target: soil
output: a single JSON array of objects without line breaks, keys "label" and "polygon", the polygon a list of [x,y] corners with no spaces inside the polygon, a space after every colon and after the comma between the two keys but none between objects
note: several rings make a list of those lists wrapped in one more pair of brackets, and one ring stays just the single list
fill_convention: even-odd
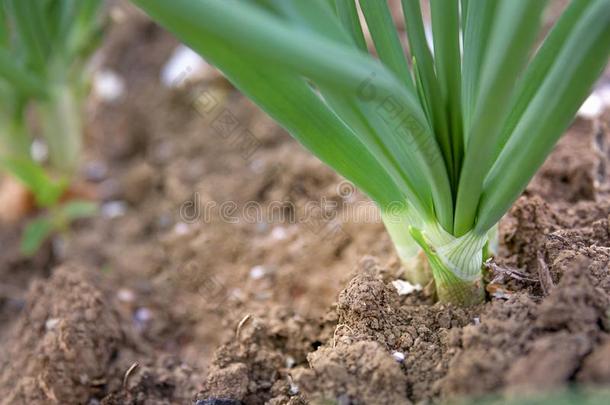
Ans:
[{"label": "soil", "polygon": [[400,297],[391,283],[401,276],[400,264],[370,202],[301,147],[211,69],[170,89],[160,84],[160,71],[179,43],[121,1],[112,8],[113,22],[98,58],[99,68],[112,70],[125,80],[126,92],[115,103],[92,98],[81,177],[95,189],[102,204],[99,215],[76,223],[70,235],[56,236],[29,259],[19,255],[18,244],[24,222],[1,227],[0,238],[0,404],[355,404],[452,402],[497,394],[505,399],[529,392],[545,393],[571,386],[602,387],[610,385],[610,180],[610,110],[599,120],[576,119],[539,173],[500,224],[500,250],[488,267],[487,303],[462,309],[433,302],[424,290]]}]

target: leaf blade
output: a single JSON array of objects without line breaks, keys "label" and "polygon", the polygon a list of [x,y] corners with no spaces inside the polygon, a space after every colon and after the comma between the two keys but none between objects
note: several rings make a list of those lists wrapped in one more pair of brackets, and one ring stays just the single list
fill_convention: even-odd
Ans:
[{"label": "leaf blade", "polygon": [[596,79],[601,75],[610,54],[610,0],[595,0],[587,9],[570,35],[528,108],[523,115],[486,180],[477,223],[477,227],[481,230],[493,226],[518,196],[538,169],[585,99]]},{"label": "leaf blade", "polygon": [[26,225],[21,241],[20,248],[22,254],[29,256],[33,255],[40,247],[45,240],[49,237],[53,230],[53,224],[51,220],[45,217],[39,218],[33,220]]},{"label": "leaf blade", "polygon": [[453,181],[456,188],[462,161],[463,147],[461,98],[461,79],[460,28],[459,4],[458,0],[430,0],[434,46],[434,58],[437,75],[443,101],[443,105],[449,124],[450,143],[451,147],[450,160],[447,164]]},{"label": "leaf blade", "polygon": [[411,93],[415,94],[415,89],[404,52],[390,13],[387,2],[375,0],[358,0],[365,18],[379,57],[384,64],[395,74]]},{"label": "leaf blade", "polygon": [[462,236],[471,229],[475,222],[476,213],[483,188],[483,182],[493,162],[493,155],[501,134],[501,127],[497,122],[503,122],[506,117],[515,81],[525,65],[531,47],[535,39],[539,27],[541,14],[547,1],[511,0],[499,0],[496,11],[495,24],[492,28],[487,52],[482,66],[479,92],[473,116],[471,135],[469,136],[457,194],[455,220],[455,236]]},{"label": "leaf blade", "polygon": [[337,13],[343,26],[349,33],[357,47],[368,54],[368,49],[361,25],[355,0],[336,0],[336,5]]}]

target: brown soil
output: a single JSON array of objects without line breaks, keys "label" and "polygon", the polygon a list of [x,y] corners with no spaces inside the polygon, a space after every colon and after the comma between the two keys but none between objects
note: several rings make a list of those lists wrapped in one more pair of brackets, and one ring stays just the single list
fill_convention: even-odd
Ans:
[{"label": "brown soil", "polygon": [[[610,274],[609,116],[599,121],[576,120],[532,183],[500,224],[500,253],[489,265],[488,302],[468,310],[433,303],[423,291],[400,297],[391,283],[402,270],[380,221],[361,221],[372,210],[366,199],[320,163],[214,73],[171,90],[159,84],[160,69],[178,43],[130,7],[121,4],[100,55],[101,64],[125,78],[126,94],[115,104],[92,100],[83,178],[94,185],[104,206],[99,216],[77,223],[69,237],[55,237],[31,259],[17,253],[22,224],[1,227],[0,245],[0,404],[305,404],[396,404],[449,402],[491,394],[507,396],[529,392],[548,392],[577,383],[587,386],[610,385]],[[219,124],[218,117],[232,117],[232,131]]]}]

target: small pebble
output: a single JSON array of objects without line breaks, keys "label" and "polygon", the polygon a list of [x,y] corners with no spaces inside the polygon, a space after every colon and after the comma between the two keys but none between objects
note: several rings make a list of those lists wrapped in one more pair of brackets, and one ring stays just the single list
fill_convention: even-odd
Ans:
[{"label": "small pebble", "polygon": [[45,327],[47,331],[53,330],[59,324],[60,320],[59,318],[49,318],[45,323]]},{"label": "small pebble", "polygon": [[601,115],[604,109],[604,103],[602,98],[596,91],[588,97],[578,111],[578,115],[585,118],[593,119]]},{"label": "small pebble", "polygon": [[280,226],[276,226],[278,227],[274,227],[271,233],[272,238],[278,240],[285,240],[288,236],[287,232],[285,228]]},{"label": "small pebble", "polygon": [[93,81],[93,91],[100,99],[106,102],[113,102],[119,100],[123,95],[125,91],[125,83],[123,78],[113,71],[108,69],[104,69],[95,73]]},{"label": "small pebble", "polygon": [[181,45],[176,48],[171,56],[162,69],[160,78],[163,85],[170,88],[177,88],[182,86],[194,75],[204,70],[207,65],[200,55],[184,45]]},{"label": "small pebble", "polygon": [[289,369],[294,367],[294,366],[296,363],[295,359],[292,356],[288,355],[285,360],[285,367]]},{"label": "small pebble", "polygon": [[398,362],[400,363],[404,362],[405,358],[405,354],[401,352],[397,351],[396,351],[392,353],[393,358]]},{"label": "small pebble", "polygon": [[298,394],[300,391],[299,392],[299,387],[293,382],[291,381],[289,385],[289,395],[293,396]]},{"label": "small pebble", "polygon": [[475,325],[479,325],[480,323],[480,319],[479,317],[475,317],[473,320]]},{"label": "small pebble", "polygon": [[147,308],[142,307],[137,309],[133,316],[134,321],[138,326],[142,327],[148,322],[152,319],[152,312]]},{"label": "small pebble", "polygon": [[122,288],[117,293],[117,297],[120,301],[130,303],[134,301],[135,301],[135,295],[133,291],[128,289]]},{"label": "small pebble", "polygon": [[260,265],[259,265],[252,267],[249,273],[250,278],[254,280],[258,280],[262,278],[266,275],[267,271],[265,267]]},{"label": "small pebble", "polygon": [[179,222],[175,224],[174,229],[174,233],[178,235],[186,235],[189,231],[189,225],[183,222]]},{"label": "small pebble", "polygon": [[87,180],[95,182],[101,182],[107,177],[108,173],[108,167],[102,162],[97,161],[93,161],[86,164],[84,168],[84,175]]},{"label": "small pebble", "polygon": [[419,285],[414,285],[410,283],[407,281],[398,279],[393,281],[392,280],[392,284],[397,291],[399,295],[407,295],[412,293],[416,291],[419,291],[423,288]]},{"label": "small pebble", "polygon": [[127,17],[125,12],[121,7],[117,6],[113,6],[110,10],[110,11],[109,15],[113,22],[117,23],[121,23],[125,21]]},{"label": "small pebble", "polygon": [[150,320],[152,317],[151,311],[148,309],[143,307],[138,309],[135,314],[135,318],[140,321],[144,322]]},{"label": "small pebble", "polygon": [[610,108],[610,83],[606,83],[596,90],[602,101],[605,108]]},{"label": "small pebble", "polygon": [[123,201],[116,200],[118,201],[110,201],[106,203],[102,204],[100,211],[103,216],[107,218],[117,218],[123,216],[127,211],[127,204]]}]

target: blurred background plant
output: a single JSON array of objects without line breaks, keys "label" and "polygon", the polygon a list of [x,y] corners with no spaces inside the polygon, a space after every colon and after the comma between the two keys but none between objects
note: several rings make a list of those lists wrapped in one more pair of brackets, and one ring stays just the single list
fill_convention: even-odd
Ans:
[{"label": "blurred background plant", "polygon": [[23,234],[22,249],[25,254],[32,254],[52,232],[67,231],[69,223],[75,219],[91,215],[96,211],[96,205],[72,192],[83,140],[83,103],[90,87],[90,73],[87,68],[90,57],[100,42],[102,29],[101,0],[0,0],[0,169],[4,174],[0,189],[1,218],[14,221],[39,208],[41,214],[30,221]]}]

